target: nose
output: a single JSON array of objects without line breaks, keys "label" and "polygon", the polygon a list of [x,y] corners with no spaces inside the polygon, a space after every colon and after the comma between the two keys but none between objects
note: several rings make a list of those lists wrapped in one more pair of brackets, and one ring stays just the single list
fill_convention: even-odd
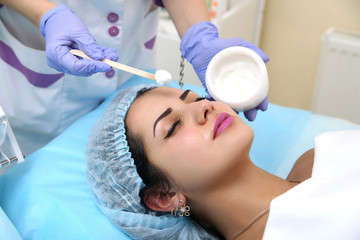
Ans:
[{"label": "nose", "polygon": [[210,101],[206,100],[200,100],[202,101],[195,102],[191,104],[189,111],[192,116],[193,120],[198,124],[202,125],[206,123],[208,118],[208,114],[212,113],[213,107]]}]

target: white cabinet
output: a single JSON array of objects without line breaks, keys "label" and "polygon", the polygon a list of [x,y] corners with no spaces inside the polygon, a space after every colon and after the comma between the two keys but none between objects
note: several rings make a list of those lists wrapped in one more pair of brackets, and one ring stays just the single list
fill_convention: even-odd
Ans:
[{"label": "white cabinet", "polygon": [[[265,0],[230,0],[226,1],[222,0],[217,0],[219,3],[219,7],[217,11],[217,18],[213,19],[214,24],[218,26],[220,37],[225,38],[229,38],[238,37],[243,38],[252,43],[258,45],[260,37]],[[156,43],[156,68],[169,71],[172,75],[174,80],[178,80],[179,78],[181,56],[180,49],[180,39],[178,36],[174,25],[168,16],[165,10],[161,10],[161,16]],[[197,77],[197,76],[190,63],[185,60],[184,82],[201,86],[201,84]],[[220,8],[227,9],[224,11],[220,11]]]}]

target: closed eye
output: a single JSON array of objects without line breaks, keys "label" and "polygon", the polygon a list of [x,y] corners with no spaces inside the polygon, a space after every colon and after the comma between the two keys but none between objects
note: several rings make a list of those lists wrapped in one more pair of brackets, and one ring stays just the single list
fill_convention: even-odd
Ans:
[{"label": "closed eye", "polygon": [[[173,133],[176,129],[177,127],[181,122],[179,118],[178,120],[174,122],[164,138],[164,140],[172,136]],[[195,102],[201,101],[207,99],[204,97],[197,97],[199,98],[195,99]],[[207,110],[204,114],[204,118],[206,118]]]},{"label": "closed eye", "polygon": [[179,119],[173,123],[167,134],[164,138],[164,140],[168,138],[172,135],[176,128],[180,123],[180,119]]},{"label": "closed eye", "polygon": [[194,101],[196,102],[201,101],[207,99],[204,97],[199,97]]}]

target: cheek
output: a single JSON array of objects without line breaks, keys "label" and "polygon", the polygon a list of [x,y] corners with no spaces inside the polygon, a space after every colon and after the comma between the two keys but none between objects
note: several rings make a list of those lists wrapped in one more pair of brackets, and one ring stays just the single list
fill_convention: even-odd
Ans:
[{"label": "cheek", "polygon": [[189,129],[181,132],[174,140],[169,147],[173,150],[171,154],[173,156],[170,158],[174,159],[177,164],[182,165],[184,170],[189,171],[188,167],[189,168],[200,163],[201,159],[205,157],[207,153],[207,149],[209,149],[208,141],[205,140],[205,136],[201,134],[194,134],[194,132]]},{"label": "cheek", "polygon": [[208,141],[204,140],[205,136],[201,134],[196,134],[190,129],[183,131],[166,144],[166,147],[162,148],[161,155],[165,158],[162,166],[166,166],[164,170],[168,172],[172,178],[182,186],[187,185],[187,181],[194,181],[193,177],[197,174],[199,174],[199,169],[204,163],[203,159],[205,158],[209,148]]},{"label": "cheek", "polygon": [[174,142],[177,146],[177,150],[183,153],[191,154],[195,151],[197,151],[201,150],[206,147],[207,143],[206,135],[200,132],[196,132],[194,129],[188,128],[186,129],[185,129],[179,133]]},{"label": "cheek", "polygon": [[168,155],[167,159],[172,159],[167,164],[169,173],[172,178],[185,193],[189,193],[203,190],[213,185],[216,180],[224,174],[228,168],[229,163],[223,158],[224,152],[222,147],[216,145],[211,141],[205,140],[208,136],[199,134],[199,135],[189,132],[184,131],[172,144],[177,144],[176,146],[172,145],[170,149],[174,149],[171,155]]}]

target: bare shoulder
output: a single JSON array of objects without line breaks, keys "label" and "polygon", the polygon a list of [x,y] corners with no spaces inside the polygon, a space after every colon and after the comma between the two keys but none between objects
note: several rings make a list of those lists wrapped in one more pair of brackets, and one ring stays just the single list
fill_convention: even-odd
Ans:
[{"label": "bare shoulder", "polygon": [[303,181],[311,177],[314,160],[314,149],[312,148],[301,155],[295,163],[286,180],[291,181]]}]

